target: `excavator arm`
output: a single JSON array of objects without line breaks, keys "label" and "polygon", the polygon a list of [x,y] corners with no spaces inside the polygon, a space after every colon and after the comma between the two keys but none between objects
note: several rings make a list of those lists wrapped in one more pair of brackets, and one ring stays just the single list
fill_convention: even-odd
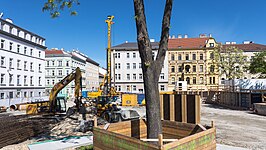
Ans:
[{"label": "excavator arm", "polygon": [[80,69],[78,66],[75,70],[59,82],[55,84],[50,93],[49,98],[49,108],[50,112],[55,112],[56,106],[56,98],[58,93],[66,86],[72,81],[75,80],[75,90],[74,94],[76,99],[75,100],[76,106],[78,110],[79,108],[81,103],[80,96],[80,91],[82,91],[82,82],[81,78],[82,78]]}]

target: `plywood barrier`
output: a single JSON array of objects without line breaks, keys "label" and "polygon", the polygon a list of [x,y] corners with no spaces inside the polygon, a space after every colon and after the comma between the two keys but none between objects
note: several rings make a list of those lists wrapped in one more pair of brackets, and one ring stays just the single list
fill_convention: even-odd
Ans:
[{"label": "plywood barrier", "polygon": [[188,94],[184,92],[183,93],[175,94],[166,94],[160,95],[161,115],[161,119],[164,120],[168,120],[181,122],[188,123],[193,123],[197,124],[200,123],[200,96],[196,94]]},{"label": "plywood barrier", "polygon": [[[206,127],[206,128],[201,125],[163,120],[162,121],[163,132],[160,139],[146,139],[146,136],[139,136],[142,135],[146,135],[146,125],[145,121],[141,120],[135,120],[131,121],[128,121],[117,123],[110,124],[109,128],[106,130],[103,129],[103,126],[95,127],[93,131],[94,135],[93,137],[94,149],[99,150],[103,150],[107,149],[112,150],[122,149],[133,150],[159,150],[178,149],[176,150],[186,149],[207,150],[216,149],[216,132],[215,127]],[[158,141],[158,144],[153,144],[146,141]]]}]

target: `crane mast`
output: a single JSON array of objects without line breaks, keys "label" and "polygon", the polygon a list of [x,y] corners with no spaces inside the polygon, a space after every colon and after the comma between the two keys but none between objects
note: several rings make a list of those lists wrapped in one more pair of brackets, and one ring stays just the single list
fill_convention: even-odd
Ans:
[{"label": "crane mast", "polygon": [[108,29],[108,39],[107,54],[107,87],[106,85],[107,89],[107,94],[110,95],[111,89],[111,25],[115,23],[112,21],[114,17],[115,16],[108,16],[106,20],[104,21],[107,23]]}]

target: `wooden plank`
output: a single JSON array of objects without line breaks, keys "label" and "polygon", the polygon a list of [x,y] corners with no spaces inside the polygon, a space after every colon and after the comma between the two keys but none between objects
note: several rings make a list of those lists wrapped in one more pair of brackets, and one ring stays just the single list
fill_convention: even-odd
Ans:
[{"label": "wooden plank", "polygon": [[175,121],[175,107],[174,102],[175,104],[174,99],[174,94],[171,94],[170,97],[170,121]]},{"label": "wooden plank", "polygon": [[163,95],[160,95],[160,108],[161,116],[161,120],[164,120],[164,118],[163,115],[164,117],[163,111],[164,113],[163,104]]},{"label": "wooden plank", "polygon": [[182,94],[181,100],[182,102],[181,106],[182,104],[182,122],[186,123],[187,121],[187,98],[185,94]]},{"label": "wooden plank", "polygon": [[200,97],[201,96],[197,95],[196,96],[195,102],[196,100],[195,105],[196,119],[195,124],[200,124],[201,116],[201,110]]}]

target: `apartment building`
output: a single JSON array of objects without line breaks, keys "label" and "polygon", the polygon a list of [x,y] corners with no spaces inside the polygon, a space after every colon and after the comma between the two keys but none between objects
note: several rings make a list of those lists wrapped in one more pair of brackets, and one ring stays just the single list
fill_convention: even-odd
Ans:
[{"label": "apartment building", "polygon": [[[136,42],[126,42],[112,47],[111,50],[112,50],[111,54],[111,73],[112,79],[111,77],[112,86],[114,86],[118,92],[123,92],[140,93],[144,93],[143,77],[141,65],[141,60],[139,54],[138,46]],[[168,59],[168,54],[166,54],[165,60],[163,66],[160,77],[159,82],[159,90],[162,91],[167,91],[168,89],[168,64],[167,57]],[[153,53],[154,58],[156,58],[157,52],[159,46],[159,42],[151,42]]]},{"label": "apartment building", "polygon": [[1,61],[0,68],[1,77],[0,84],[0,101],[3,102],[8,99],[8,104],[1,104],[6,105],[13,104],[18,102],[22,102],[22,99],[40,97],[45,95],[45,54],[44,50],[46,49],[45,43],[45,39],[40,36],[14,24],[11,19],[5,19],[0,18],[0,57]]},{"label": "apartment building", "polygon": [[[45,50],[45,57],[46,63],[45,67],[46,75],[45,73],[46,87],[46,92],[49,93],[54,85],[58,82],[60,81],[73,71],[78,67],[81,69],[82,77],[82,88],[84,89],[86,88],[85,75],[85,71],[86,61],[70,53],[64,51],[64,50],[53,49],[51,50]],[[74,91],[75,85],[74,81],[73,81],[58,93],[60,94],[58,95],[67,97],[72,98],[74,97]]]},{"label": "apartment building", "polygon": [[217,43],[214,38],[202,34],[198,37],[194,38],[188,38],[187,34],[183,37],[179,34],[177,38],[170,38],[168,45],[168,77],[169,81],[168,90],[178,90],[177,85],[178,81],[186,81],[187,85],[187,90],[200,90],[205,91],[209,89],[214,86],[217,86],[219,82],[219,74],[217,66],[214,60],[214,55],[213,51]]},{"label": "apartment building", "polygon": [[[243,43],[239,44],[238,44],[235,42],[227,42],[221,46],[225,47],[223,48],[231,47],[235,47],[243,51],[243,55],[246,56],[245,63],[246,61],[246,65],[249,65],[252,59],[254,58],[255,54],[264,51],[266,51],[266,45],[258,44],[251,41],[243,41]],[[249,70],[244,70],[242,79],[257,79],[259,75],[260,74],[253,74],[249,73]],[[223,76],[221,76],[221,81],[226,80],[226,78],[223,74]]]},{"label": "apartment building", "polygon": [[73,55],[85,61],[86,61],[85,69],[85,73],[84,75],[85,79],[85,83],[86,87],[84,90],[93,91],[97,90],[99,86],[99,63],[96,62],[90,58],[86,55],[82,53],[77,50],[74,50],[70,53]]}]

